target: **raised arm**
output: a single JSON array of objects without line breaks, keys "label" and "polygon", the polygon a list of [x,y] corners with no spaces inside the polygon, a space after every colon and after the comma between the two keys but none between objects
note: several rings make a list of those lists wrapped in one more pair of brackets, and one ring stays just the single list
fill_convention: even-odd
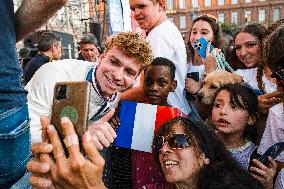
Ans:
[{"label": "raised arm", "polygon": [[44,24],[51,17],[62,7],[65,5],[68,0],[24,0],[21,5],[18,9],[15,14],[16,41],[17,40],[18,41],[32,32]]}]

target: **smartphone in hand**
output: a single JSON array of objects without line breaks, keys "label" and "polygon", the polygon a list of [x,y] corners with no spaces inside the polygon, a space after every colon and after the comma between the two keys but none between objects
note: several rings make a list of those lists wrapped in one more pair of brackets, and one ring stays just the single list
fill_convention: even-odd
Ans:
[{"label": "smartphone in hand", "polygon": [[269,161],[268,159],[268,155],[269,156],[274,159],[284,150],[284,142],[278,142],[280,143],[276,143],[267,149],[267,150],[258,160],[263,164],[267,166]]},{"label": "smartphone in hand", "polygon": [[[206,58],[206,53],[208,42],[205,38],[202,37],[195,42],[193,47],[198,54],[204,59]],[[210,47],[210,53],[214,48],[211,44]]]},{"label": "smartphone in hand", "polygon": [[[71,121],[78,136],[80,142],[84,133],[87,129],[88,115],[89,106],[90,90],[90,82],[86,81],[78,82],[60,82],[56,83],[54,91],[52,110],[51,117],[51,123],[56,129],[62,141],[64,136],[62,130],[60,126],[62,116],[63,117],[68,117]],[[82,150],[81,142],[80,146]]]}]

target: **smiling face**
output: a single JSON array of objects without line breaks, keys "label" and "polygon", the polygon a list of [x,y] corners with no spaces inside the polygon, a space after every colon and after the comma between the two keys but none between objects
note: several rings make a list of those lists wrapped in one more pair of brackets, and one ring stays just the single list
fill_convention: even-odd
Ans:
[{"label": "smiling face", "polygon": [[254,36],[248,33],[242,32],[241,32],[236,36],[235,41],[235,46],[236,54],[239,60],[248,68],[256,67],[260,58],[260,53],[261,45],[259,40]]},{"label": "smiling face", "polygon": [[[193,140],[193,137],[190,137],[189,143],[190,143],[189,147],[182,149],[173,149],[169,146],[167,142],[162,147],[159,152],[159,161],[165,176],[166,181],[171,183],[184,182],[192,182],[196,181],[197,174],[201,168],[204,164],[204,158],[202,158],[201,154],[197,148]],[[184,130],[184,126],[177,122],[172,125],[170,130],[164,137],[168,136],[172,134],[186,134]]]},{"label": "smiling face", "polygon": [[158,25],[163,21],[163,15],[165,14],[163,8],[159,5],[160,4],[155,2],[155,3],[151,0],[129,0],[130,7],[131,9],[134,13],[134,17],[135,19],[138,23],[141,28],[149,32],[151,30]]},{"label": "smiling face", "polygon": [[96,72],[96,78],[104,96],[108,98],[112,95],[118,92],[122,92],[128,89],[133,84],[139,73],[142,67],[140,62],[135,59],[131,57],[126,56],[121,50],[114,46],[105,53],[104,52],[100,58],[100,62],[98,65]]},{"label": "smiling face", "polygon": [[195,22],[192,28],[189,41],[192,47],[196,41],[202,37],[206,39],[208,41],[214,42],[214,36],[213,31],[211,26],[208,22],[203,20],[200,20]]},{"label": "smiling face", "polygon": [[160,65],[152,65],[145,70],[144,89],[144,93],[146,97],[148,102],[152,104],[161,105],[168,105],[167,100],[167,99],[169,92],[173,92],[175,90],[176,86],[176,81],[172,79],[170,68],[166,66]]},{"label": "smiling face", "polygon": [[217,95],[214,101],[212,112],[212,116],[211,118],[214,126],[216,130],[220,132],[221,135],[228,135],[226,136],[234,135],[243,136],[243,134],[248,124],[250,118],[251,120],[252,118],[247,110],[237,106],[237,105],[232,104],[229,92],[225,90],[221,90]]}]

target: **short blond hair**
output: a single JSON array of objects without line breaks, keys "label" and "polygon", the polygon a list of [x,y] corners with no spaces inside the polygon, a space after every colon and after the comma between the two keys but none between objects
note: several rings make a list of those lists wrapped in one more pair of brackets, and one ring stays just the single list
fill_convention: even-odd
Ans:
[{"label": "short blond hair", "polygon": [[142,69],[150,65],[153,59],[153,54],[150,46],[148,42],[142,37],[139,34],[131,32],[122,32],[112,37],[111,41],[106,45],[106,52],[110,50],[111,48],[116,47],[123,52],[126,56],[135,58],[137,60],[142,64]]}]

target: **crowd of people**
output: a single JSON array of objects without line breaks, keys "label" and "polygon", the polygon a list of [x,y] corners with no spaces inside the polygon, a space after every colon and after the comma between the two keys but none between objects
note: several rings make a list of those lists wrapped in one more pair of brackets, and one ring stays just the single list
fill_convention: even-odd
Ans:
[{"label": "crowd of people", "polygon": [[[190,30],[185,40],[175,25],[166,18],[164,0],[129,0],[130,7],[139,26],[146,31],[146,38],[131,32],[123,32],[111,36],[105,44],[105,50],[101,52],[96,39],[92,34],[84,35],[79,43],[81,55],[78,60],[72,59],[61,60],[61,39],[51,32],[42,32],[38,44],[39,52],[24,65],[23,72],[15,50],[16,42],[35,30],[65,4],[68,0],[40,0],[32,2],[24,0],[20,8],[14,13],[12,0],[4,0],[0,5],[0,30],[1,34],[0,39],[0,92],[0,188],[25,189],[33,188],[80,189],[98,188],[199,189],[216,189],[225,188],[248,189],[284,189],[284,151],[276,157],[269,157],[265,163],[259,159],[269,147],[284,140],[284,19],[267,26],[255,23],[248,23],[237,30],[229,42],[222,33],[222,29],[215,16],[206,14],[199,16],[192,21]],[[178,108],[185,116],[174,118],[162,124],[155,133],[152,153],[112,146],[117,136],[116,130],[121,125],[118,114],[120,103],[124,100],[131,100],[136,102]],[[51,110],[56,82],[86,81],[91,84],[87,129],[82,138],[78,137],[71,121],[66,117],[61,118],[61,126],[65,140],[61,140],[54,126],[50,124]],[[208,43],[205,57],[201,56],[194,46],[203,37]],[[27,52],[21,52],[23,59],[28,57]],[[23,74],[25,89],[22,85]]]}]

